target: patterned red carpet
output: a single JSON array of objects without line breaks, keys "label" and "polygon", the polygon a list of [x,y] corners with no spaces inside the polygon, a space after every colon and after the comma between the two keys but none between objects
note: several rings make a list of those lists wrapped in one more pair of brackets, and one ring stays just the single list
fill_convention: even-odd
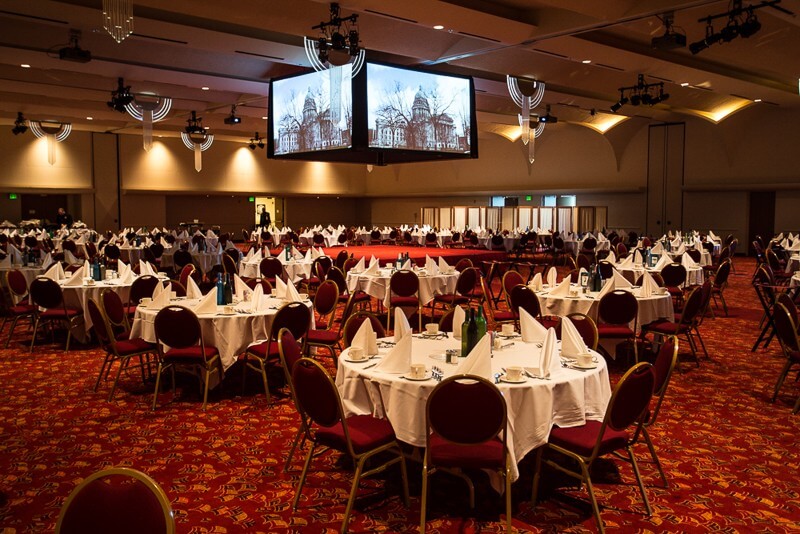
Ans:
[{"label": "patterned red carpet", "polygon": [[[188,381],[179,389],[180,399],[171,402],[171,394],[161,395],[158,411],[149,411],[151,387],[143,388],[134,373],[125,378],[114,402],[106,402],[108,383],[95,394],[91,390],[102,358],[99,349],[77,349],[64,354],[54,345],[30,353],[12,343],[12,348],[0,351],[0,487],[9,500],[0,510],[0,525],[3,533],[52,532],[63,500],[84,477],[101,468],[126,465],[146,472],[162,486],[171,499],[180,533],[267,532],[330,532],[339,530],[351,479],[337,455],[329,452],[316,460],[296,515],[290,508],[302,461],[297,457],[289,474],[281,470],[299,419],[289,399],[276,393],[270,406],[258,391],[255,375],[247,382],[252,388],[242,396],[236,368],[212,397],[207,412],[201,412],[197,384]],[[732,316],[706,320],[701,329],[711,356],[697,367],[685,357],[682,374],[674,376],[653,438],[669,478],[669,489],[663,488],[652,464],[641,464],[654,514],[646,518],[628,464],[605,462],[595,487],[608,531],[693,532],[800,531],[800,484],[798,476],[800,415],[790,415],[800,388],[790,379],[774,405],[768,400],[783,361],[776,341],[766,350],[750,353],[761,311],[750,283],[753,260],[736,258],[737,270],[726,293]],[[443,473],[432,477],[428,527],[429,532],[502,532],[502,502],[479,474],[475,476],[478,507],[470,512],[464,483]],[[398,496],[396,473],[390,472],[385,480],[368,481],[361,493],[377,492],[358,501],[350,525],[354,532],[415,532],[419,523],[419,464],[410,463],[412,499],[410,509],[404,508]],[[550,497],[534,509],[529,502],[532,478],[530,456],[521,464],[522,477],[514,486],[514,527],[522,532],[586,531],[595,529],[589,508],[581,502]],[[583,498],[584,493],[568,490],[566,494]],[[647,458],[645,446],[638,457]]]}]

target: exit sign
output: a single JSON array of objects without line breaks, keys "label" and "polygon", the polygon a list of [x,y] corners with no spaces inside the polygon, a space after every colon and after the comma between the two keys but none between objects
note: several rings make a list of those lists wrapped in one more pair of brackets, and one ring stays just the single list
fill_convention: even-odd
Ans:
[{"label": "exit sign", "polygon": [[532,201],[532,196],[530,195],[526,195],[525,200],[529,202]]},{"label": "exit sign", "polygon": [[248,199],[249,202],[255,202],[255,197],[253,196],[249,196]]},{"label": "exit sign", "polygon": [[18,198],[18,194],[14,193],[9,193],[8,195],[8,199],[11,200],[17,200]]}]

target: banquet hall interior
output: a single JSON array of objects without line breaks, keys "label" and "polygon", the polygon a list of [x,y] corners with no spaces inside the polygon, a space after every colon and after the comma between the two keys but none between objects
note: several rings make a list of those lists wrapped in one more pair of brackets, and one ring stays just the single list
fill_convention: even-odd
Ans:
[{"label": "banquet hall interior", "polygon": [[[0,367],[0,531],[52,532],[92,473],[112,468],[137,470],[176,532],[377,532],[791,531],[800,523],[797,447],[800,349],[795,301],[800,302],[800,178],[794,152],[800,135],[800,0],[404,0],[285,1],[139,0],[0,0],[0,288],[3,292]],[[431,392],[462,371],[501,395],[504,424],[478,453],[502,451],[508,469],[490,470],[473,457],[457,475],[452,472],[466,446],[431,433]],[[624,428],[599,430],[640,374],[663,379],[662,355],[677,341],[677,363],[663,386]],[[272,322],[285,308],[302,309],[310,318],[296,340],[305,359],[287,365]],[[392,444],[402,460],[352,486],[363,449],[369,441]],[[169,309],[203,331],[190,342],[192,373],[173,373],[188,356],[170,356]],[[320,426],[310,406],[329,385],[349,425]],[[574,341],[594,362],[584,369],[565,356],[584,316],[600,339]],[[602,309],[607,292],[633,301],[634,315],[616,323]],[[345,325],[356,315],[384,336],[376,353]],[[422,376],[384,371],[399,356],[425,366]],[[481,310],[485,336],[465,345],[471,310]],[[469,429],[491,414],[487,403],[472,413],[451,403]],[[302,380],[316,374],[316,397],[301,403]],[[60,297],[53,305],[38,299],[49,279]],[[403,295],[395,275],[414,278],[411,296]],[[125,319],[103,331],[118,300]],[[529,314],[514,295],[525,293],[538,311]],[[583,461],[560,453],[581,446]],[[343,124],[336,140],[319,133]],[[276,258],[277,274],[266,271],[269,256]],[[378,87],[387,70],[398,78]]]}]

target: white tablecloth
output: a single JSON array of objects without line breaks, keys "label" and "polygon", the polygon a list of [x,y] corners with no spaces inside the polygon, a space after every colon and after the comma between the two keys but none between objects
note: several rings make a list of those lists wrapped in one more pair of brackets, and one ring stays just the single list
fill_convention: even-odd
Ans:
[{"label": "white tablecloth", "polygon": [[[519,244],[520,238],[519,236],[504,236],[503,243],[504,249],[508,252],[512,250]],[[492,246],[491,241],[491,237],[479,237],[478,240],[481,247],[491,250]]]},{"label": "white tablecloth", "polygon": [[[602,420],[611,392],[606,364],[602,357],[597,356],[598,366],[591,370],[575,370],[562,367],[552,375],[550,380],[529,379],[520,384],[499,383],[498,387],[506,400],[509,425],[508,441],[512,462],[512,480],[518,479],[517,463],[529,452],[546,443],[553,425],[564,427],[581,426],[588,420]],[[418,447],[426,446],[426,423],[425,418],[427,398],[438,382],[434,380],[412,381],[364,367],[369,364],[347,362],[348,349],[341,354],[336,379],[346,414],[371,414],[389,419],[399,440]],[[433,364],[443,370],[445,378],[455,372],[456,366],[429,357],[435,353],[441,354],[446,349],[460,348],[460,341],[450,337],[444,340],[430,340],[415,336],[412,342],[412,363],[424,363],[429,369]],[[501,369],[508,366],[535,366],[539,360],[537,345],[516,341],[512,347],[494,352],[492,363],[493,373],[502,373]],[[382,356],[388,349],[380,349]]]},{"label": "white tablecloth", "polygon": [[143,254],[143,247],[120,246],[120,258],[125,262],[129,264],[132,263],[137,265],[140,260],[144,259]]},{"label": "white tablecloth", "polygon": [[[383,302],[384,306],[389,306],[390,296],[388,289],[392,273],[391,269],[380,269],[378,276],[366,275],[349,271],[347,275],[348,292],[353,293],[358,289]],[[455,272],[451,274],[441,274],[429,276],[423,271],[416,271],[419,279],[419,296],[422,306],[432,301],[435,295],[454,293],[459,273]]]},{"label": "white tablecloth", "polygon": [[[222,253],[193,252],[192,255],[193,262],[201,268],[204,273],[209,271],[216,265],[220,265]],[[174,266],[174,251],[166,252],[161,256],[161,267],[165,268]]]},{"label": "white tablecloth", "polygon": [[[701,259],[698,265],[703,266],[712,265],[712,259],[711,255],[707,250],[703,249],[701,252]],[[668,252],[669,256],[674,260],[678,255],[672,252]]]},{"label": "white tablecloth", "polygon": [[[583,313],[598,321],[598,308],[599,304],[598,293],[581,294],[577,297],[568,297],[550,296],[548,291],[537,293],[543,314],[564,316],[574,313]],[[636,297],[638,304],[638,326],[660,319],[674,320],[674,311],[670,294],[656,295],[644,298],[639,296],[639,288],[634,288],[633,293]]]},{"label": "white tablecloth", "polygon": [[88,334],[93,324],[87,308],[89,299],[93,299],[99,303],[103,291],[109,288],[118,293],[123,303],[127,303],[129,299],[131,284],[124,284],[118,279],[113,279],[100,282],[96,282],[92,285],[70,286],[62,286],[62,291],[64,300],[67,306],[79,308],[83,311],[84,325],[84,331],[80,333],[76,331],[72,333],[82,342],[88,339]]},{"label": "white tablecloth", "polygon": [[[686,286],[697,285],[702,285],[704,281],[704,274],[701,266],[696,266],[698,267],[687,268],[686,281]],[[637,266],[632,268],[628,267],[624,268],[617,265],[615,267],[629,282],[634,283],[644,273],[644,268]],[[658,270],[647,268],[648,272],[652,273],[656,272],[660,273],[660,270]]]},{"label": "white tablecloth", "polygon": [[[313,262],[302,260],[300,261],[292,260],[283,264],[288,276],[295,284],[311,276],[311,271]],[[257,278],[261,277],[259,268],[262,260],[255,262],[242,262],[240,265],[240,276],[251,278]]]},{"label": "white tablecloth", "polygon": [[[239,355],[245,351],[250,344],[268,339],[271,326],[279,307],[285,304],[284,300],[267,297],[266,301],[269,308],[263,311],[248,313],[237,313],[233,315],[222,315],[223,307],[218,307],[215,313],[198,315],[203,339],[206,345],[216,347],[219,351],[222,364],[224,369],[229,368],[236,360]],[[131,337],[140,337],[151,343],[156,341],[154,325],[154,320],[158,310],[138,306],[132,327]],[[178,299],[171,303],[192,309],[199,303],[200,299]],[[311,303],[307,301],[306,304],[310,307]]]}]

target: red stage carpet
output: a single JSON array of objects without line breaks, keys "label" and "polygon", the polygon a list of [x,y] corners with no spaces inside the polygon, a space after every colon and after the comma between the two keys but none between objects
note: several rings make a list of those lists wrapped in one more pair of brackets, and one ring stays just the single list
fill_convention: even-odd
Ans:
[{"label": "red stage carpet", "polygon": [[[169,393],[161,396],[158,411],[150,412],[151,387],[143,389],[134,372],[122,379],[114,401],[106,402],[109,384],[103,384],[97,394],[90,391],[103,358],[100,349],[75,349],[65,355],[57,345],[46,345],[31,354],[19,344],[28,335],[18,326],[19,336],[9,349],[0,352],[0,489],[9,499],[0,509],[0,529],[4,532],[52,532],[63,500],[85,476],[108,466],[128,466],[147,472],[165,489],[175,512],[179,533],[333,532],[339,529],[351,480],[347,465],[330,452],[315,460],[297,514],[290,509],[302,462],[297,456],[290,473],[283,473],[283,464],[299,421],[289,397],[280,394],[280,376],[269,379],[275,395],[268,406],[255,374],[248,380],[249,390],[242,398],[237,368],[229,372],[221,388],[212,393],[207,411],[201,411],[197,382],[185,380],[175,401]],[[778,532],[797,531],[800,518],[797,465],[800,415],[791,415],[791,408],[800,391],[797,381],[789,379],[774,405],[768,399],[784,361],[777,343],[751,354],[761,310],[750,283],[753,260],[736,258],[737,271],[726,294],[732,316],[705,320],[701,329],[711,356],[697,368],[688,358],[683,364],[684,373],[674,375],[658,423],[651,432],[671,485],[664,489],[652,464],[639,463],[653,509],[653,517],[645,517],[628,464],[606,461],[595,474],[595,491],[609,532]],[[502,500],[491,490],[481,472],[475,475],[478,509],[470,513],[464,482],[441,472],[431,477],[428,532],[503,532]],[[383,493],[384,480],[367,480],[361,495],[379,487],[378,496],[359,499],[352,514],[351,529],[357,532],[418,532],[420,465],[410,462],[412,505],[406,510],[397,496],[396,471],[387,473],[388,493]],[[520,465],[522,476],[513,487],[515,529],[521,532],[596,531],[589,507],[549,497],[534,509],[530,504],[532,462],[530,453]],[[645,446],[636,449],[639,459],[648,458]],[[620,369],[611,369],[612,383],[620,377]],[[546,472],[547,487],[559,479]],[[353,247],[354,252],[372,249]]]},{"label": "red stage carpet", "polygon": [[490,260],[500,260],[505,259],[506,253],[502,251],[491,251],[484,249],[445,248],[423,247],[414,247],[387,245],[373,245],[369,246],[333,247],[324,249],[327,255],[335,259],[342,249],[346,250],[357,259],[365,256],[368,262],[372,254],[383,264],[397,260],[398,254],[407,254],[418,265],[424,265],[426,254],[435,260],[441,255],[452,266],[461,259],[467,257],[471,259],[474,265],[478,266],[481,261]]}]

